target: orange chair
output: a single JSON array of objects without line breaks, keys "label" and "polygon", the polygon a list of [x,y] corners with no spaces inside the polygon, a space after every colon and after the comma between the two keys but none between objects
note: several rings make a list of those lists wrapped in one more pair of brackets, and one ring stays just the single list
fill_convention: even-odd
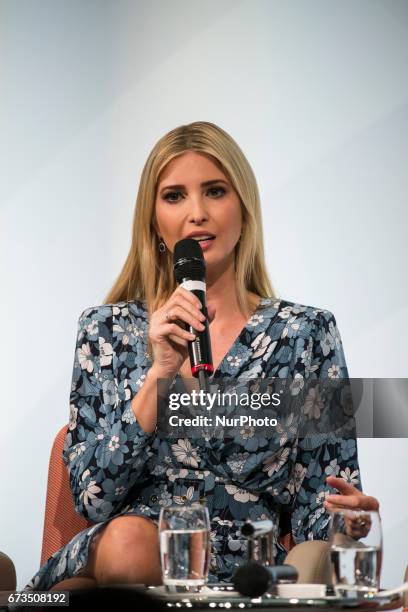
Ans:
[{"label": "orange chair", "polygon": [[70,486],[68,473],[62,457],[63,445],[68,426],[64,426],[57,434],[51,452],[49,465],[45,512],[41,558],[41,565],[54,553],[71,540],[74,536],[87,527],[93,524],[85,519],[76,512]]}]

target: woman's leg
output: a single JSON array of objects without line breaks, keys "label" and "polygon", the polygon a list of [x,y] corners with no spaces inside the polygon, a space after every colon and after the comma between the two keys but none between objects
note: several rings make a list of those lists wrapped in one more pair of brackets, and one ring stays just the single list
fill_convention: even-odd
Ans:
[{"label": "woman's leg", "polygon": [[117,517],[109,522],[106,527],[95,536],[91,546],[87,566],[80,572],[81,576],[92,578],[99,584],[126,583],[141,583],[151,585],[157,585],[161,584],[159,545],[157,528],[154,522],[147,518],[129,515]]},{"label": "woman's leg", "polygon": [[96,580],[90,577],[75,576],[75,577],[65,579],[51,587],[49,591],[67,591],[81,589],[91,589],[97,586]]}]

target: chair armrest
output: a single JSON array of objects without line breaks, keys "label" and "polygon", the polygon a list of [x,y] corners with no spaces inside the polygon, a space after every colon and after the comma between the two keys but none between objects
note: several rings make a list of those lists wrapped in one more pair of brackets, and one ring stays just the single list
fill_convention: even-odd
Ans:
[{"label": "chair armrest", "polygon": [[290,550],[285,559],[284,563],[292,565],[297,569],[299,575],[297,581],[301,583],[332,584],[331,568],[330,561],[330,546],[328,542],[324,541],[315,540],[300,543],[296,545]]},{"label": "chair armrest", "polygon": [[16,573],[14,565],[11,559],[4,553],[0,552],[0,590],[16,590]]}]

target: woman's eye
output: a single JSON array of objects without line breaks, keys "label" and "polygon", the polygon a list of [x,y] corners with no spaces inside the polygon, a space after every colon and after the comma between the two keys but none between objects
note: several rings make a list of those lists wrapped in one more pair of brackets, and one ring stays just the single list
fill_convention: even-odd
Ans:
[{"label": "woman's eye", "polygon": [[[177,202],[178,200],[178,196],[182,194],[179,192],[175,192],[175,191],[173,192],[169,192],[163,196],[165,200],[166,200],[170,202]],[[173,196],[176,196],[176,199],[173,198]]]},{"label": "woman's eye", "polygon": [[225,194],[225,189],[222,187],[213,187],[208,190],[208,192],[212,192],[212,196],[215,197],[223,197],[221,196]]}]

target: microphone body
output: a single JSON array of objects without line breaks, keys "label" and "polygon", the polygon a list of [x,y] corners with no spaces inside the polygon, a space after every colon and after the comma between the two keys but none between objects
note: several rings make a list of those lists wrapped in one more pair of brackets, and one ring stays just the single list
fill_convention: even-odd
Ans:
[{"label": "microphone body", "polygon": [[176,243],[173,255],[173,263],[175,278],[180,285],[194,294],[200,301],[202,305],[202,312],[207,317],[203,323],[206,328],[202,331],[198,331],[189,325],[185,325],[187,330],[196,335],[195,340],[188,342],[188,349],[191,367],[192,376],[199,378],[200,386],[206,386],[206,382],[208,375],[212,373],[214,369],[213,367],[206,301],[205,264],[203,252],[199,243],[195,239],[187,238]]},{"label": "microphone body", "polygon": [[194,377],[198,376],[200,370],[211,374],[213,370],[212,356],[208,322],[208,315],[206,307],[206,285],[204,280],[196,280],[184,278],[180,284],[181,286],[190,291],[199,299],[202,304],[202,311],[206,318],[204,322],[205,330],[198,331],[189,325],[185,325],[188,330],[196,335],[196,339],[188,343],[188,348],[191,367],[191,372]]},{"label": "microphone body", "polygon": [[265,566],[259,563],[251,562],[238,568],[233,577],[233,582],[234,588],[241,594],[253,598],[261,596],[280,581],[289,582],[296,582],[298,575],[296,568],[290,565],[270,566]]},{"label": "microphone body", "polygon": [[241,530],[241,534],[246,537],[251,538],[257,538],[265,535],[273,530],[273,522],[268,519],[264,520],[252,521],[247,521],[242,525]]}]

